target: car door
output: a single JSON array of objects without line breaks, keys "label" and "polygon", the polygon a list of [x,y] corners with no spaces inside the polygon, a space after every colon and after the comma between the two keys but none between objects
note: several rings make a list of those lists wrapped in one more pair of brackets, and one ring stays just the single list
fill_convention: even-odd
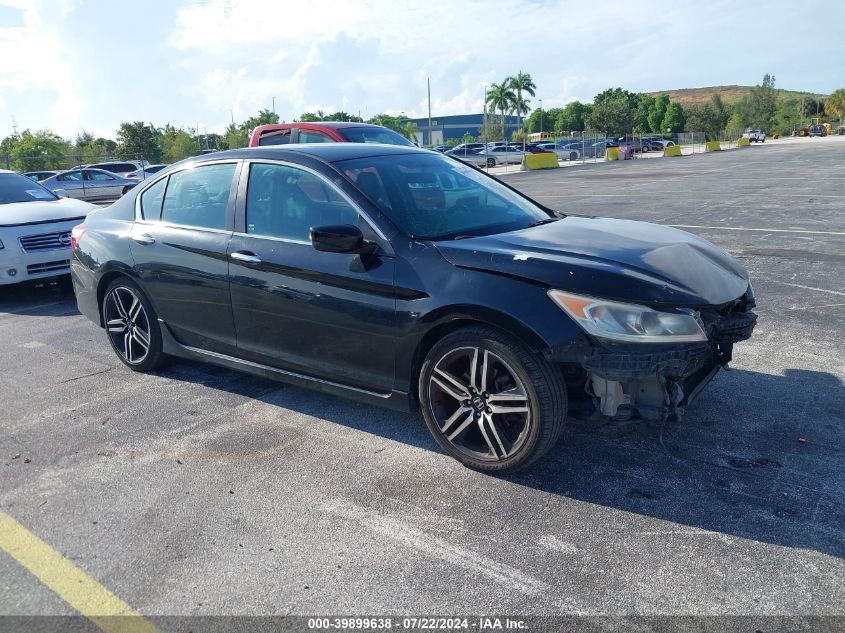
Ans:
[{"label": "car door", "polygon": [[[255,161],[245,166],[239,189],[236,229],[228,250],[232,305],[240,357],[263,364],[320,379],[387,394],[394,385],[394,335],[395,303],[393,283],[394,265],[389,243],[342,191],[316,171],[295,164],[272,161]],[[309,229],[314,226],[355,224],[382,248],[372,256],[316,251],[310,242]]]},{"label": "car door", "polygon": [[59,190],[60,195],[71,198],[85,200],[85,192],[82,171],[78,170],[58,174],[55,178],[55,184],[51,184],[50,188],[54,190]]},{"label": "car door", "polygon": [[87,169],[82,171],[86,192],[86,199],[91,200],[98,200],[115,199],[121,196],[121,187],[118,183],[118,179],[113,175],[103,170]]},{"label": "car door", "polygon": [[130,233],[130,246],[137,275],[143,284],[158,315],[181,344],[230,355],[236,353],[235,334],[229,290],[227,251],[232,232],[238,161],[221,161],[188,166],[146,186],[137,199],[136,220]]}]

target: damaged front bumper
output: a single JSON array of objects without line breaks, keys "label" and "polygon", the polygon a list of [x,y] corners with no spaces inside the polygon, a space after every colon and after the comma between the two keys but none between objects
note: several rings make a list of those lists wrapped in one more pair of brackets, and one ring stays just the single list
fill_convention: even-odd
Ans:
[{"label": "damaged front bumper", "polygon": [[716,374],[732,360],[733,344],[750,338],[758,317],[745,302],[700,313],[701,322],[708,338],[707,342],[673,345],[669,349],[664,345],[613,344],[593,341],[579,358],[580,364],[587,374],[585,388],[600,413],[618,419],[626,419],[636,416],[653,420],[662,420],[671,415],[680,418],[686,408]]}]

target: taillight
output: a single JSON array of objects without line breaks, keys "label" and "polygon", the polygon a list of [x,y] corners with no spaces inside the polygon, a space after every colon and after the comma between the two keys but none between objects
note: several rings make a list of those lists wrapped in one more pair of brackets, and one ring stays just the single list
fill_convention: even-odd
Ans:
[{"label": "taillight", "polygon": [[71,250],[74,251],[77,247],[80,240],[86,231],[86,227],[85,223],[82,223],[73,227],[71,233]]}]

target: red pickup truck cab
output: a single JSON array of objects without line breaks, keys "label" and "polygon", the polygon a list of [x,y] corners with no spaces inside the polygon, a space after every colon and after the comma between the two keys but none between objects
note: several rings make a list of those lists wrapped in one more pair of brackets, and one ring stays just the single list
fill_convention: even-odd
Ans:
[{"label": "red pickup truck cab", "polygon": [[252,131],[249,147],[303,143],[348,142],[361,143],[378,143],[411,146],[415,145],[399,133],[381,126],[363,123],[328,121],[324,122],[266,124],[258,126]]}]

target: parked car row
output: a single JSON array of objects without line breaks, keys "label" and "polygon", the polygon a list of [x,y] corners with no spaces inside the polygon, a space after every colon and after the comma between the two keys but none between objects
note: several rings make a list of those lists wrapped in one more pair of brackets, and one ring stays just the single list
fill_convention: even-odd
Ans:
[{"label": "parked car row", "polygon": [[60,196],[95,202],[115,199],[126,193],[139,182],[167,167],[167,163],[151,165],[146,161],[112,161],[103,163],[76,166],[68,170],[61,171],[47,170],[26,172],[22,175],[39,183]]}]

